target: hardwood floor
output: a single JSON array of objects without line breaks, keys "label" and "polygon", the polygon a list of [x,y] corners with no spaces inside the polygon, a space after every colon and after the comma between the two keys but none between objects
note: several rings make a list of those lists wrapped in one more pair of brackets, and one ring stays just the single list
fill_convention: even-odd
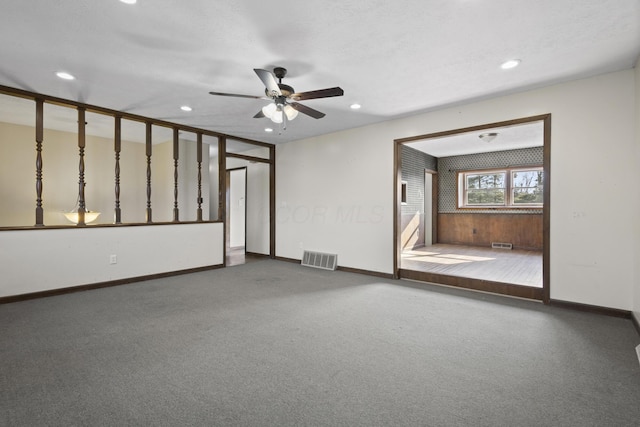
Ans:
[{"label": "hardwood floor", "polygon": [[542,264],[542,252],[534,251],[496,249],[445,244],[436,244],[433,245],[402,252],[401,265],[402,269],[434,273],[500,282],[533,287],[542,288],[543,279]]}]

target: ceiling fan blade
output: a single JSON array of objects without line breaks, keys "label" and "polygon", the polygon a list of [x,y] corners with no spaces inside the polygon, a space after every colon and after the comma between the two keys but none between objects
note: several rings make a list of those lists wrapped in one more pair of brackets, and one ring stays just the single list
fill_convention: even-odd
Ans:
[{"label": "ceiling fan blade", "polygon": [[290,98],[297,101],[304,100],[332,97],[339,96],[344,96],[344,91],[339,87],[330,88],[318,90],[291,94]]},{"label": "ceiling fan blade", "polygon": [[272,97],[278,96],[282,96],[282,94],[276,80],[274,75],[270,72],[266,70],[262,69],[254,69],[254,71],[262,81],[268,91],[269,94],[272,94]]},{"label": "ceiling fan blade", "polygon": [[243,98],[260,99],[271,99],[263,96],[254,96],[250,95],[234,94],[229,93],[213,92],[209,92],[209,94],[217,96],[239,97]]},{"label": "ceiling fan blade", "polygon": [[293,102],[288,104],[301,113],[305,114],[316,119],[319,119],[325,116],[325,114],[319,111],[298,103],[297,102]]},{"label": "ceiling fan blade", "polygon": [[253,118],[261,118],[266,117],[261,109],[260,111],[253,116]]}]

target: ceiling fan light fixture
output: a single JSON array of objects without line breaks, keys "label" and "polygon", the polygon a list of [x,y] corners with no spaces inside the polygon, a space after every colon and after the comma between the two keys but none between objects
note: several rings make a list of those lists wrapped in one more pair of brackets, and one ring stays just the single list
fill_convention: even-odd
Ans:
[{"label": "ceiling fan light fixture", "polygon": [[278,106],[270,118],[274,123],[278,123],[278,124],[283,122],[283,112],[282,108]]},{"label": "ceiling fan light fixture", "polygon": [[[325,118],[325,114],[312,108],[297,102],[315,99],[343,96],[345,92],[339,87],[335,87],[317,90],[302,92],[295,92],[291,86],[282,83],[282,78],[284,78],[287,70],[282,67],[275,67],[273,73],[263,69],[254,68],[254,71],[265,87],[265,93],[266,97],[271,99],[272,103],[266,105],[257,113],[252,117],[258,119],[268,117],[273,123],[282,124],[281,129],[286,130],[287,122],[296,118],[299,113],[303,114],[315,119]],[[265,96],[258,96],[210,91],[209,94],[219,96],[225,96],[256,99],[265,99]]]},{"label": "ceiling fan light fixture", "polygon": [[276,111],[277,110],[277,106],[273,103],[271,103],[262,108],[262,112],[266,117],[271,119],[273,115]]},{"label": "ceiling fan light fixture", "polygon": [[495,139],[498,135],[498,133],[494,132],[489,132],[487,133],[483,133],[478,136],[482,141],[489,143]]},{"label": "ceiling fan light fixture", "polygon": [[298,114],[298,111],[290,105],[285,105],[283,109],[283,110],[286,115],[288,120],[292,120],[296,118]]}]

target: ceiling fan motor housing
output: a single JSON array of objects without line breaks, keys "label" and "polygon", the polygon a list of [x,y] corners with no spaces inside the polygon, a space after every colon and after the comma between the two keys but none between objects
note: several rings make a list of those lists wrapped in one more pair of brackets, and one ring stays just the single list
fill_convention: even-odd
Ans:
[{"label": "ceiling fan motor housing", "polygon": [[288,98],[294,93],[295,93],[294,89],[290,86],[285,84],[279,83],[278,86],[279,87],[281,92],[284,97]]}]

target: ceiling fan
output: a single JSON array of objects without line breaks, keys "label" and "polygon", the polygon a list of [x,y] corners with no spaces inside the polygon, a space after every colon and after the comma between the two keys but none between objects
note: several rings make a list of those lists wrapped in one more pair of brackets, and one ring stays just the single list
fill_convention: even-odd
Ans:
[{"label": "ceiling fan", "polygon": [[339,96],[343,96],[344,92],[340,87],[336,87],[311,91],[296,93],[292,87],[282,83],[282,77],[283,79],[288,71],[282,67],[275,67],[272,74],[270,71],[262,69],[253,69],[265,86],[265,96],[259,96],[214,92],[208,92],[212,95],[271,100],[272,102],[261,109],[253,118],[259,118],[266,117],[270,119],[275,123],[282,123],[285,130],[286,128],[286,122],[295,119],[299,112],[316,119],[322,118],[326,115],[319,111],[299,103],[298,101]]}]

